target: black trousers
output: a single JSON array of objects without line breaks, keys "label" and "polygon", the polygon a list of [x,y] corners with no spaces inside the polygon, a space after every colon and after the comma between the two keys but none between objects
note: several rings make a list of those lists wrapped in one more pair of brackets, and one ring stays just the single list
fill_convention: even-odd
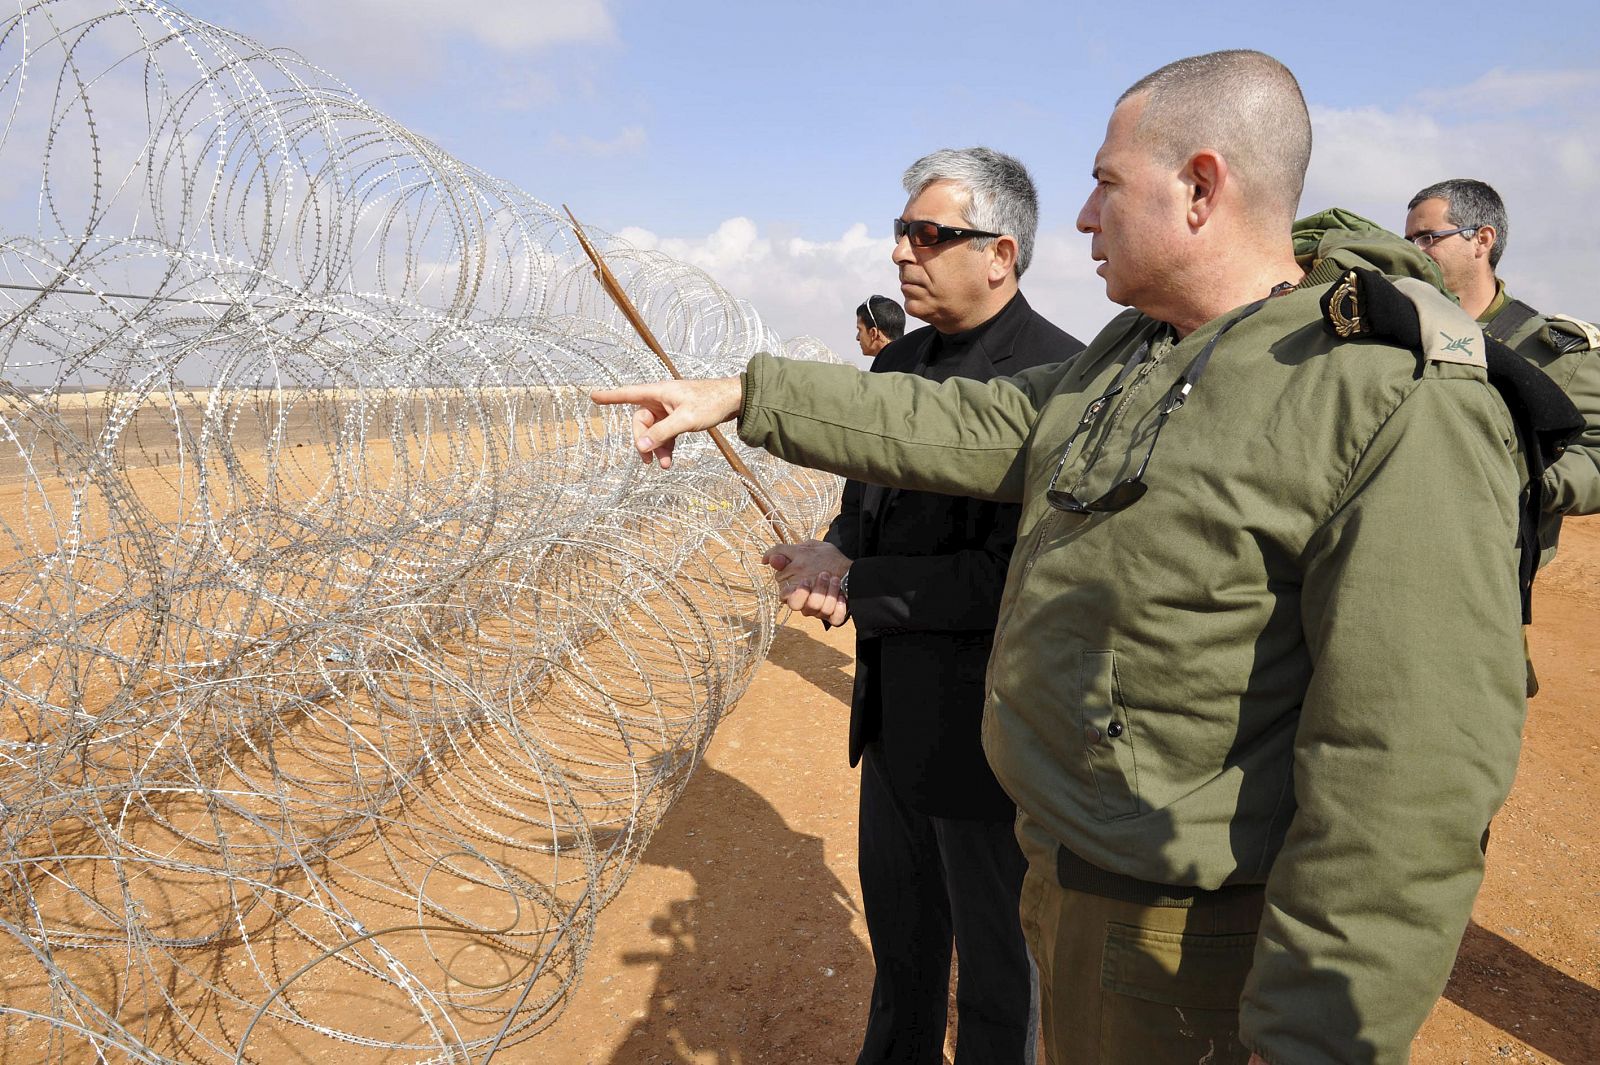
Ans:
[{"label": "black trousers", "polygon": [[891,788],[877,743],[869,743],[862,754],[859,826],[859,869],[866,919],[876,970],[865,1037],[857,1065],[940,1065],[943,1059],[952,941],[958,958],[956,1065],[1033,1065],[1038,1023],[1036,982],[1019,920],[1019,899],[1026,866],[1011,823],[926,816],[909,807]]}]

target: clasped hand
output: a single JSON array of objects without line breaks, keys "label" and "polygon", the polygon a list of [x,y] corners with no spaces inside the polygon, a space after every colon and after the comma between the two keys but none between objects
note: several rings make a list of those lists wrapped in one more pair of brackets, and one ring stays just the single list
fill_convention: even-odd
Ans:
[{"label": "clasped hand", "polygon": [[816,539],[799,543],[775,545],[763,555],[763,561],[774,569],[781,596],[790,607],[805,616],[818,618],[832,625],[842,625],[849,615],[848,603],[840,590],[840,581],[853,562],[831,544]]}]

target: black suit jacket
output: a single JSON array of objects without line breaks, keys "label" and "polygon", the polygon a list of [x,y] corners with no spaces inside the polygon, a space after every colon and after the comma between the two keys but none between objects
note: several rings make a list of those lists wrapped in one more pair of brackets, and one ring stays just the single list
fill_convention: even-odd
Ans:
[{"label": "black suit jacket", "polygon": [[[854,560],[849,577],[849,606],[857,634],[857,660],[849,738],[850,763],[856,765],[867,742],[877,741],[891,785],[913,808],[932,816],[1010,820],[1015,810],[988,767],[980,741],[986,670],[1008,563],[1015,541],[1020,508],[975,499],[885,488],[849,480],[843,491],[841,511],[824,538]],[[1070,358],[1084,345],[1037,314],[1019,293],[994,318],[966,333],[943,337],[931,327],[922,328],[885,347],[873,361],[872,372],[913,372],[939,381],[955,375],[987,380]]]}]

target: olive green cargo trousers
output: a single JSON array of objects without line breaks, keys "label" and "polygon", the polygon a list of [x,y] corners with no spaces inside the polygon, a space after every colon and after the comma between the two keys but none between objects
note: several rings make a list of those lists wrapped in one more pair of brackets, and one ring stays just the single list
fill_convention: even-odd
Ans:
[{"label": "olive green cargo trousers", "polygon": [[1145,905],[1063,887],[1052,869],[1033,862],[1024,881],[1020,909],[1023,928],[1040,973],[1041,1013],[1048,1065],[1245,1065],[1251,1055],[1238,1039],[1238,1003],[1250,967],[1264,899],[1260,887],[1233,888],[1203,893],[1175,905]]}]

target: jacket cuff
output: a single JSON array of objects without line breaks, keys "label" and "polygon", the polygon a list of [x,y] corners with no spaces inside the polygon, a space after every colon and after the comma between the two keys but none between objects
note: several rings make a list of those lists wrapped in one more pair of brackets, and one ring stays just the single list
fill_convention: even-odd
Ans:
[{"label": "jacket cuff", "polygon": [[856,628],[858,636],[871,637],[884,634],[879,627],[882,621],[876,606],[875,593],[879,591],[874,571],[876,567],[871,556],[852,560],[850,571],[850,595],[848,599],[850,617]]},{"label": "jacket cuff", "polygon": [[741,390],[741,403],[736,425],[738,435],[743,442],[752,447],[761,447],[762,434],[758,428],[761,418],[755,411],[759,405],[762,379],[773,357],[766,353],[758,353],[750,359],[744,372],[740,374]]}]

